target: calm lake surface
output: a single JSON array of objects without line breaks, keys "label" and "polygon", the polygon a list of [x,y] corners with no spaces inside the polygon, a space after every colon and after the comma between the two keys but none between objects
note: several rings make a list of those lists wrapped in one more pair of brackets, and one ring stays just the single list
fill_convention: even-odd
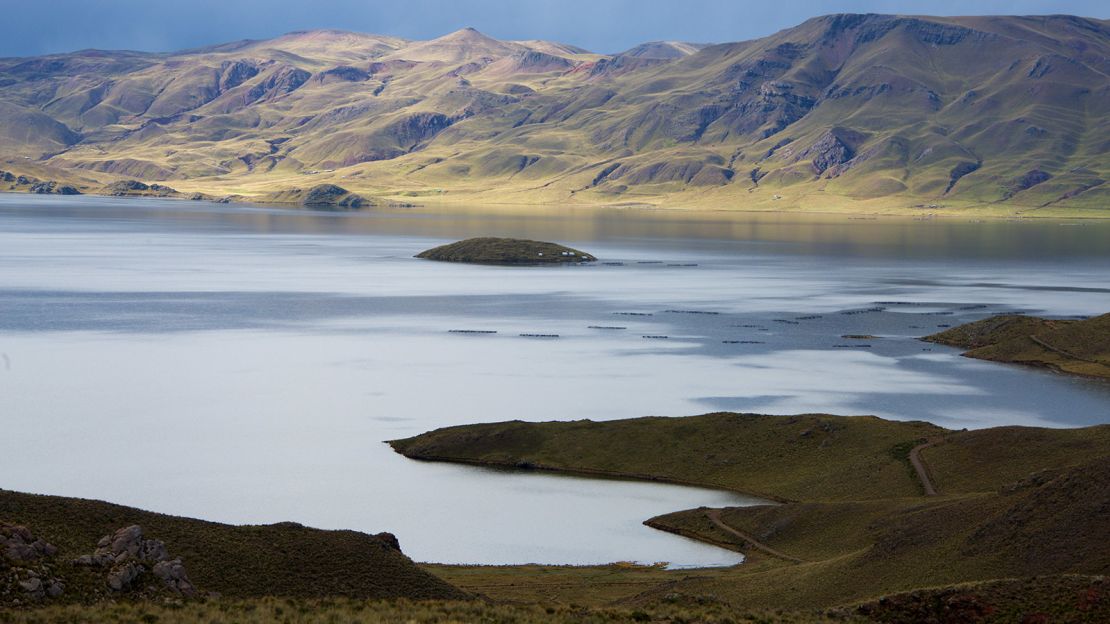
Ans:
[{"label": "calm lake surface", "polygon": [[[381,443],[438,427],[482,421],[604,419],[735,410],[784,414],[814,411],[928,420],[954,428],[1014,424],[1065,427],[1110,422],[1110,384],[960,358],[957,351],[916,341],[916,337],[1007,310],[1069,317],[1110,312],[1110,222],[865,219],[821,215],[699,214],[625,210],[395,209],[348,214],[237,207],[192,202],[0,195],[0,488],[102,499],[168,513],[234,523],[297,521],[311,526],[393,532],[416,560],[462,563],[593,563],[627,560],[693,565],[735,564],[740,556],[640,526],[651,515],[702,505],[740,505],[756,501],[728,493],[648,483],[575,478],[409,461]],[[602,259],[595,267],[510,268],[441,264],[410,257],[427,247],[475,235],[522,236],[577,245]],[[875,334],[875,340],[844,340],[844,334]],[[497,334],[458,334],[450,330],[490,330]],[[547,339],[520,337],[522,333],[559,334]]]}]

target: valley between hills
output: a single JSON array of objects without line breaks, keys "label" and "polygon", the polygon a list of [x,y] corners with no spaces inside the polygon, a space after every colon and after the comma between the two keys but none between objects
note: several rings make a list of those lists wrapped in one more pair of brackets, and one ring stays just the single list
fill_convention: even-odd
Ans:
[{"label": "valley between hills", "polygon": [[617,54],[601,54],[553,41],[500,41],[468,28],[426,42],[342,31],[299,31],[269,40],[244,40],[171,53],[93,50],[0,61],[0,191],[162,196],[365,209],[380,204],[603,205],[693,209],[1020,216],[1106,217],[1110,186],[1110,23],[1072,16],[1008,17],[917,17],[843,14],[820,17],[757,40],[710,45],[654,41]]}]

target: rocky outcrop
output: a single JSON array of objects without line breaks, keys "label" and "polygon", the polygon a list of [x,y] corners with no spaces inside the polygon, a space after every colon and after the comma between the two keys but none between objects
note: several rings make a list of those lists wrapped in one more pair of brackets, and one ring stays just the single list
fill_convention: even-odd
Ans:
[{"label": "rocky outcrop", "polygon": [[256,64],[248,61],[227,61],[221,64],[221,72],[219,85],[221,92],[231,89],[254,77],[259,73],[259,69]]},{"label": "rocky outcrop", "polygon": [[1029,189],[1042,183],[1047,181],[1053,177],[1050,173],[1037,169],[1033,169],[1016,178],[1012,181],[1004,194],[1004,198],[1009,198],[1016,194]]},{"label": "rocky outcrop", "polygon": [[812,168],[817,175],[821,175],[829,168],[849,161],[854,155],[854,150],[835,133],[827,130],[811,147],[800,153],[799,160],[812,159]]},{"label": "rocky outcrop", "polygon": [[171,187],[159,184],[149,184],[134,180],[121,180],[110,184],[105,188],[109,195],[122,197],[127,196],[143,196],[166,197],[177,195],[177,191]]},{"label": "rocky outcrop", "polygon": [[59,184],[55,181],[50,181],[34,183],[29,190],[30,193],[37,194],[79,195],[82,193],[73,186]]},{"label": "rocky outcrop", "polygon": [[961,161],[950,171],[950,180],[944,192],[946,195],[956,185],[959,180],[965,176],[978,170],[981,166],[981,162]]},{"label": "rocky outcrop", "polygon": [[351,66],[342,65],[321,72],[315,75],[314,81],[321,84],[326,84],[334,82],[361,82],[369,79],[370,75],[367,71]]},{"label": "rocky outcrop", "polygon": [[246,95],[246,103],[251,103],[259,101],[268,101],[291,92],[297,89],[310,79],[311,74],[304,70],[290,65],[278,68],[251,88]]},{"label": "rocky outcrop", "polygon": [[358,208],[367,203],[363,197],[337,185],[331,184],[322,184],[311,188],[305,194],[301,202],[303,206],[311,208]]},{"label": "rocky outcrop", "polygon": [[31,532],[28,528],[23,526],[0,523],[0,605],[7,603],[15,605],[33,602],[62,595],[65,590],[64,583],[52,574],[52,561],[57,552],[57,548]]},{"label": "rocky outcrop", "polygon": [[161,585],[175,594],[190,596],[195,594],[195,588],[188,578],[184,565],[180,559],[171,559],[164,543],[160,540],[144,538],[141,526],[131,525],[101,538],[92,554],[79,556],[73,563],[78,566],[106,569],[105,583],[114,592],[126,592],[144,589],[153,580],[160,581]]},{"label": "rocky outcrop", "polygon": [[109,184],[106,188],[110,195],[117,196],[123,196],[137,193],[149,190],[148,184],[133,180],[122,180]]}]

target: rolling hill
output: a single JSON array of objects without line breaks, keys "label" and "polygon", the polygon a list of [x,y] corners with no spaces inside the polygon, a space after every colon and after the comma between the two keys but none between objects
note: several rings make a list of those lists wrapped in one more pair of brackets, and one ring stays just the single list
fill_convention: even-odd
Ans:
[{"label": "rolling hill", "polygon": [[[20,604],[88,603],[131,597],[156,599],[170,592],[111,587],[104,579],[104,569],[78,560],[106,542],[100,539],[132,526],[151,539],[164,540],[163,553],[167,550],[185,566],[197,597],[209,595],[243,598],[269,596],[307,598],[344,597],[362,599],[418,599],[469,600],[469,594],[422,570],[403,554],[395,537],[387,533],[371,535],[354,531],[324,531],[289,522],[267,525],[237,526],[160,514],[94,500],[27,494],[0,489],[0,612]],[[55,595],[35,597],[29,588],[16,583],[37,569],[42,578],[55,577],[64,589]],[[7,539],[14,529],[49,544],[41,555],[19,551],[23,540]],[[135,585],[150,573],[141,566]],[[143,552],[136,564],[150,564]],[[115,566],[128,559],[117,559]]]},{"label": "rolling hill", "polygon": [[[443,428],[389,444],[409,458],[687,483],[757,494],[781,504],[678,511],[646,520],[649,526],[746,553],[745,563],[715,575],[694,575],[646,589],[623,600],[626,605],[651,605],[686,597],[710,596],[741,608],[827,608],[924,588],[1074,574],[1101,578],[1110,568],[1110,553],[1104,538],[1110,525],[1110,425],[1065,429],[1014,427],[953,431],[922,422],[812,414],[789,416],[721,413],[679,418],[654,417],[607,421],[489,423]],[[932,620],[918,615],[895,621],[980,621],[967,615]],[[464,574],[448,576],[465,587]],[[907,607],[919,599],[903,596]]]},{"label": "rolling hill", "polygon": [[[295,32],[267,41],[242,41],[167,54],[90,50],[39,57],[0,59],[0,169],[96,193],[117,180],[152,181],[179,191],[266,201],[271,196],[330,182],[366,197],[461,202],[632,204],[730,209],[905,211],[1106,215],[1110,161],[1110,22],[1069,16],[940,18],[866,14],[821,16],[759,40],[711,45],[669,41],[645,43],[620,54],[601,55],[553,41],[500,41],[468,28],[426,42],[338,31]],[[28,190],[10,179],[9,190]]]}]

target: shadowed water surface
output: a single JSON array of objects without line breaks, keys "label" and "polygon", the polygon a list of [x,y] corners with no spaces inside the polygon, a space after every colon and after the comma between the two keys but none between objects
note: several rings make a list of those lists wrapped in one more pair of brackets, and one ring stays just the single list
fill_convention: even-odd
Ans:
[{"label": "shadowed water surface", "polygon": [[[1017,424],[1063,426],[1110,422],[1110,388],[1107,384],[961,358],[956,351],[915,340],[950,325],[1013,310],[1064,316],[1110,311],[1110,222],[856,220],[843,217],[564,210],[383,210],[356,214],[304,212],[172,201],[0,196],[0,420],[20,438],[0,455],[1,487],[105,499],[166,512],[230,522],[296,521],[323,527],[396,532],[406,552],[420,560],[473,563],[667,561],[682,565],[733,564],[739,556],[639,526],[649,516],[686,507],[752,503],[739,495],[659,484],[572,478],[414,462],[394,454],[381,442],[452,424],[495,420],[610,419],[655,414],[679,416],[721,409],[779,413],[814,411],[930,420],[952,428]],[[573,244],[601,257],[596,266],[517,268],[440,264],[410,258],[427,247],[474,235],[522,236]]]}]

